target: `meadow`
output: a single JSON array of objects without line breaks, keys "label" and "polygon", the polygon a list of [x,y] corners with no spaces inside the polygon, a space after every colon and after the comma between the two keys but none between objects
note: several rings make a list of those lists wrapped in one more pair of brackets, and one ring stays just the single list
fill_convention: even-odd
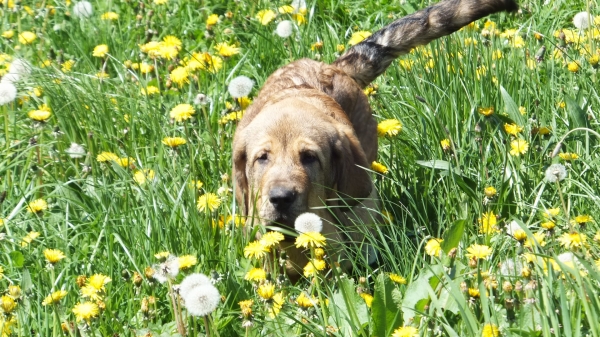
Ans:
[{"label": "meadow", "polygon": [[[521,1],[519,13],[493,15],[402,57],[365,91],[379,123],[379,155],[371,170],[381,199],[383,220],[374,233],[365,231],[365,241],[378,249],[378,262],[370,267],[359,249],[350,253],[354,267],[347,273],[327,254],[327,240],[303,240],[311,259],[300,282],[291,283],[278,263],[286,257],[276,250],[279,234],[241,217],[233,199],[231,144],[236,124],[270,73],[290,61],[305,57],[330,62],[375,30],[430,3],[426,1],[240,1],[146,0],[137,1],[1,0],[0,25],[0,336],[231,336],[600,336],[600,187],[599,106],[600,11],[598,0]],[[244,97],[228,84],[244,75],[254,84]],[[269,233],[256,242],[255,232]]]}]

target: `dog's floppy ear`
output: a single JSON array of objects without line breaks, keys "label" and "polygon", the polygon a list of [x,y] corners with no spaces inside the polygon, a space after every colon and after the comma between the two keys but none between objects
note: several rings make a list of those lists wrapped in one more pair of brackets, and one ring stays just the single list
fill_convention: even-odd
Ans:
[{"label": "dog's floppy ear", "polygon": [[246,173],[247,154],[246,153],[246,142],[239,138],[238,141],[234,141],[233,158],[233,172],[235,188],[235,196],[237,201],[242,209],[242,215],[247,216],[249,211],[248,206],[248,200],[249,196],[248,189],[248,181]]},{"label": "dog's floppy ear", "polygon": [[334,140],[332,161],[334,178],[334,182],[340,197],[343,201],[339,204],[355,205],[360,199],[367,198],[371,192],[373,187],[369,172],[364,168],[369,168],[370,166],[358,139],[348,127],[338,128],[338,138]]}]

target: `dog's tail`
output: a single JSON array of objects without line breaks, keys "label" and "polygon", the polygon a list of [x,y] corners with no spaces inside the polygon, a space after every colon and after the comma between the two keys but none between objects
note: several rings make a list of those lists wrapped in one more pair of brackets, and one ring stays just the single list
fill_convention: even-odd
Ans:
[{"label": "dog's tail", "polygon": [[350,49],[333,63],[337,67],[341,68],[363,88],[384,72],[394,59],[409,52],[412,48],[429,43],[433,40],[450,34],[474,21],[490,14],[502,11],[513,11],[518,9],[518,5],[512,0],[446,0],[399,19],[380,30]]}]

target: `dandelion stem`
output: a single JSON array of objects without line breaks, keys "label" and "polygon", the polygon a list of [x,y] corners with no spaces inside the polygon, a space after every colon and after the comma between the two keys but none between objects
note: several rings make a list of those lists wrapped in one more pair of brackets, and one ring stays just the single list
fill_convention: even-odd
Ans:
[{"label": "dandelion stem", "polygon": [[178,307],[174,292],[173,291],[172,287],[172,283],[170,279],[168,279],[168,291],[172,306],[173,310],[173,313],[175,318],[178,331],[181,336],[186,336],[186,330],[182,319],[181,312]]},{"label": "dandelion stem", "polygon": [[556,181],[556,183],[558,192],[563,208],[569,228],[571,233],[573,232],[573,228],[569,220],[569,214],[568,209],[564,200],[563,194],[562,193],[560,183],[558,178]]},{"label": "dandelion stem", "polygon": [[209,326],[208,315],[202,316],[203,318],[203,319],[205,327],[205,332],[207,337],[210,337],[211,335],[209,328]]}]

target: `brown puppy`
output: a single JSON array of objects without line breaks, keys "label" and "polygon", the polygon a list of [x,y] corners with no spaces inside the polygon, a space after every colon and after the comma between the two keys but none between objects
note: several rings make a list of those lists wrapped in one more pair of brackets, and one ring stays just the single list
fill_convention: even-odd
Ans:
[{"label": "brown puppy", "polygon": [[[449,34],[478,19],[495,12],[518,8],[512,0],[447,0],[395,21],[352,48],[331,65],[307,59],[298,60],[274,72],[267,80],[255,101],[247,110],[236,131],[233,146],[233,165],[236,199],[241,206],[244,214],[251,217],[257,224],[293,227],[297,215],[311,211],[323,219],[323,233],[330,243],[344,244],[350,241],[360,242],[360,231],[353,230],[352,226],[373,223],[377,209],[376,195],[369,173],[365,170],[377,157],[377,124],[362,89],[384,72],[394,59],[415,47]],[[306,262],[305,257],[288,242],[281,247],[289,254],[288,272],[292,275],[299,273]]]}]

